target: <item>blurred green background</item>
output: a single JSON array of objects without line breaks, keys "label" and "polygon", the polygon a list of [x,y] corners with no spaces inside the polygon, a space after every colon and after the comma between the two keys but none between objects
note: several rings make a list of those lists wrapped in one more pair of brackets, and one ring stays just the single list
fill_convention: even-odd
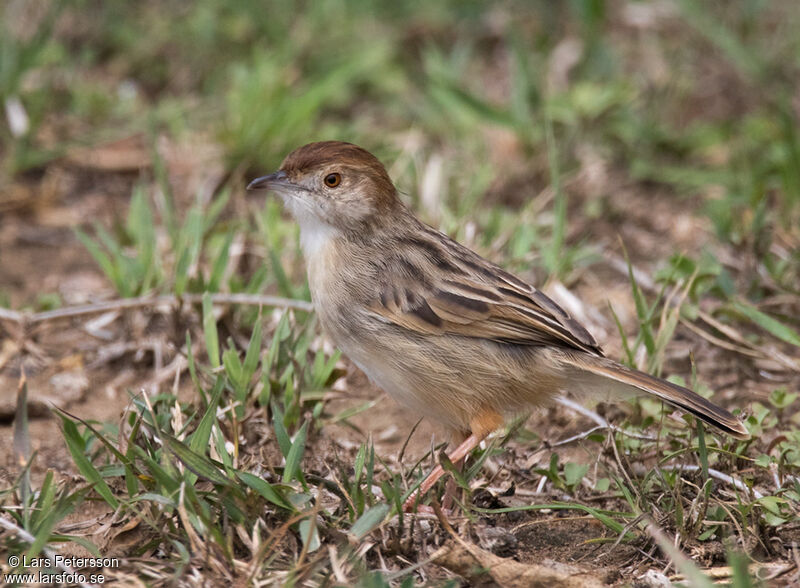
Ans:
[{"label": "blurred green background", "polygon": [[[568,281],[572,271],[591,261],[592,218],[614,219],[607,203],[628,187],[672,200],[708,218],[718,239],[756,258],[779,287],[798,291],[797,226],[800,222],[800,142],[798,136],[800,41],[800,9],[795,1],[740,0],[697,3],[687,0],[649,2],[590,0],[509,2],[324,0],[319,2],[117,1],[32,2],[11,0],[4,3],[0,39],[0,95],[6,117],[0,128],[0,171],[2,184],[32,184],[76,149],[141,135],[151,147],[162,136],[191,150],[214,149],[234,187],[257,172],[273,170],[290,150],[311,140],[335,138],[360,143],[384,160],[402,190],[428,221],[479,247],[502,244],[504,259],[514,269],[534,266]],[[579,224],[577,239],[565,221],[567,208]],[[760,298],[759,283],[744,284],[747,295]],[[163,165],[154,160],[147,173],[157,177]],[[475,220],[480,232],[465,226],[464,219]]]}]

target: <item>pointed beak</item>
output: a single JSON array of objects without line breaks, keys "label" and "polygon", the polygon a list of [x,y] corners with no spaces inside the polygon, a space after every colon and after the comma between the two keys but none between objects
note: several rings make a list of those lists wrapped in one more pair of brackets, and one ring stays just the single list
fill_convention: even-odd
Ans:
[{"label": "pointed beak", "polygon": [[284,171],[278,171],[271,174],[257,178],[249,183],[246,188],[248,191],[259,190],[267,190],[291,185],[287,175]]}]

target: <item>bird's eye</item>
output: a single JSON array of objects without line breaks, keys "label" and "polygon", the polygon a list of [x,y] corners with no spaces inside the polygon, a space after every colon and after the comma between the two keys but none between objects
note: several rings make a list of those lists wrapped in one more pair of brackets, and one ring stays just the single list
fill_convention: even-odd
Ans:
[{"label": "bird's eye", "polygon": [[332,188],[336,187],[340,184],[341,180],[341,175],[338,173],[332,173],[327,175],[324,179],[325,185]]}]

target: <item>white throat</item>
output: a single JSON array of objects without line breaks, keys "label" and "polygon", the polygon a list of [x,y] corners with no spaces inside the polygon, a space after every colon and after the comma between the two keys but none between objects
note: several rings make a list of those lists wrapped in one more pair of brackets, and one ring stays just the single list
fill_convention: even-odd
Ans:
[{"label": "white throat", "polygon": [[337,229],[313,216],[312,214],[307,217],[302,219],[298,218],[298,222],[300,226],[300,240],[304,255],[308,259],[318,256],[322,251],[339,233]]},{"label": "white throat", "polygon": [[314,214],[303,202],[298,200],[292,195],[283,196],[284,204],[292,214],[300,227],[300,242],[306,260],[311,260],[319,256],[331,241],[341,232],[336,228],[320,219],[318,215]]},{"label": "white throat", "polygon": [[318,218],[317,216],[305,210],[295,210],[295,217],[300,228],[300,241],[304,256],[308,260],[318,257],[332,240],[339,234],[339,230]]}]

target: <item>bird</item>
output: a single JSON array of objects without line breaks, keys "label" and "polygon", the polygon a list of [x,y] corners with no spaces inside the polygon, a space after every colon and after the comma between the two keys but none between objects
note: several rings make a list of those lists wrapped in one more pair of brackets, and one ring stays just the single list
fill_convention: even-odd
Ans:
[{"label": "bird", "polygon": [[[323,331],[374,383],[399,402],[448,429],[455,446],[446,456],[457,465],[482,441],[516,414],[546,404],[564,390],[597,397],[646,393],[696,417],[737,439],[749,439],[748,431],[734,415],[687,388],[621,364],[605,356],[597,341],[579,322],[543,292],[418,219],[403,202],[383,164],[368,151],[350,142],[322,141],[304,145],[288,154],[276,172],[252,180],[246,190],[272,190],[298,223],[312,301]],[[402,505],[407,512],[413,509],[445,472],[439,463]]]}]

